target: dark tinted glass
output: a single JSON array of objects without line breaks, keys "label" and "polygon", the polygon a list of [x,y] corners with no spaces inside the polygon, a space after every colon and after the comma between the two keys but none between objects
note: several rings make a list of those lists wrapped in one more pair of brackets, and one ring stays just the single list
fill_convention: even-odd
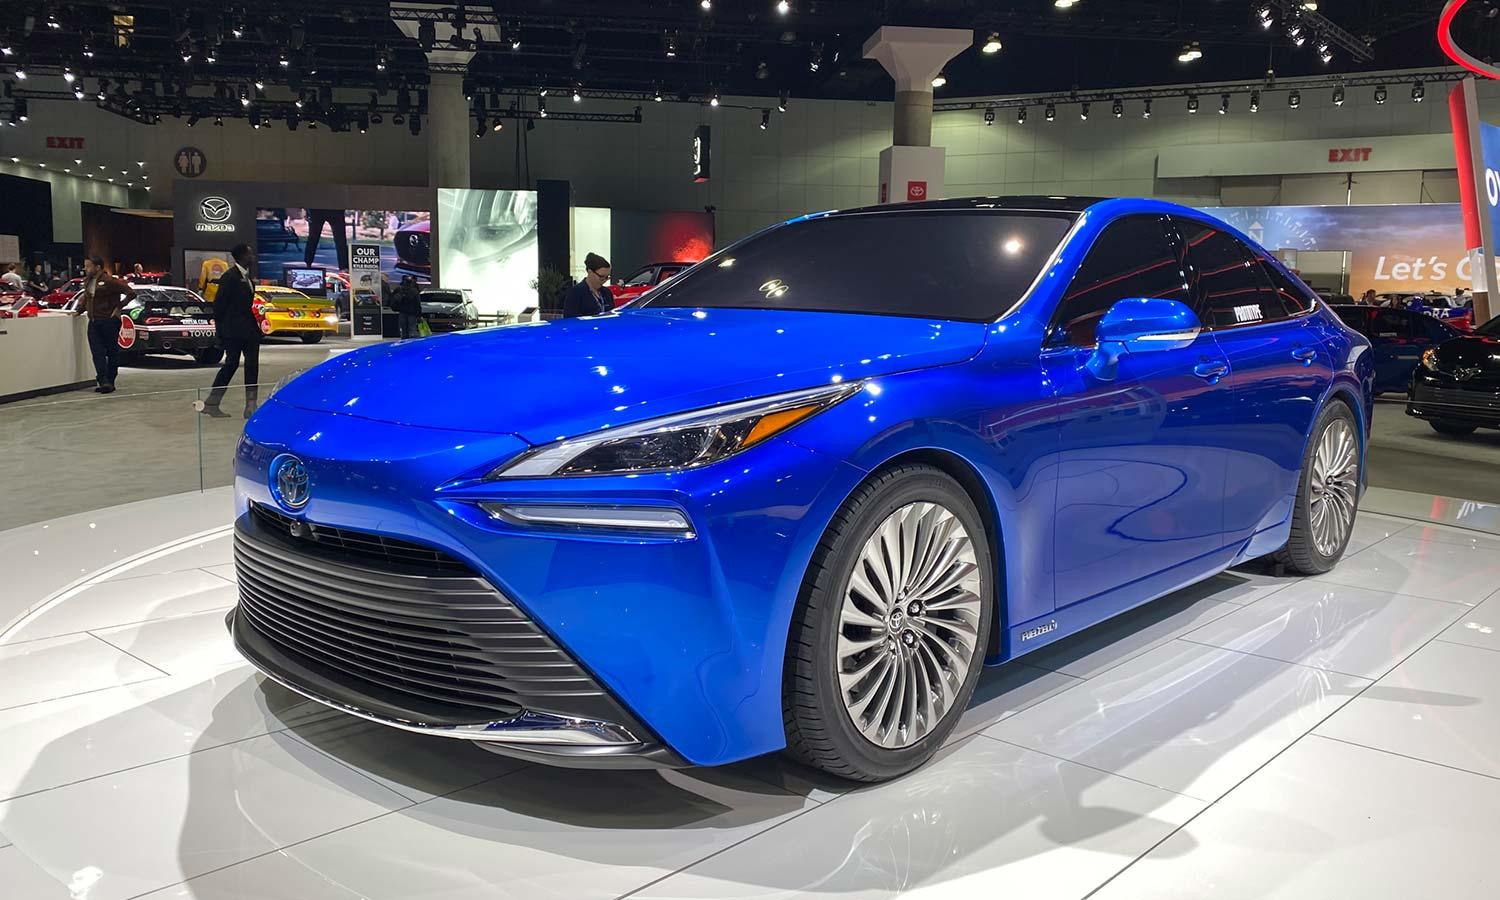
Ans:
[{"label": "dark tinted glass", "polygon": [[781,226],[725,250],[716,259],[674,278],[645,296],[643,307],[727,307],[850,312],[978,321],[996,318],[1024,295],[1074,220],[1071,214],[898,212],[825,217]]},{"label": "dark tinted glass", "polygon": [[1278,266],[1264,261],[1262,266],[1266,275],[1279,296],[1284,312],[1288,316],[1294,316],[1306,311],[1312,307],[1315,294],[1303,284],[1287,275]]},{"label": "dark tinted glass", "polygon": [[1370,312],[1367,308],[1346,307],[1335,307],[1334,309],[1339,318],[1347,325],[1363,334],[1368,334],[1368,323]]},{"label": "dark tinted glass", "polygon": [[1187,246],[1190,260],[1196,272],[1201,307],[1199,316],[1205,327],[1214,330],[1260,324],[1285,318],[1285,312],[1280,299],[1266,279],[1261,267],[1247,248],[1231,235],[1195,220],[1175,219],[1178,229]]},{"label": "dark tinted glass", "polygon": [[1496,336],[1500,336],[1500,316],[1496,316],[1485,323],[1475,328],[1475,332],[1480,334]]},{"label": "dark tinted glass", "polygon": [[1419,323],[1415,321],[1420,315],[1397,309],[1378,309],[1374,318],[1370,336],[1375,339],[1392,340],[1410,340],[1419,335],[1426,336]]},{"label": "dark tinted glass", "polygon": [[1456,329],[1434,317],[1423,314],[1419,314],[1416,318],[1419,324],[1419,336],[1433,342],[1442,342],[1458,334]]},{"label": "dark tinted glass", "polygon": [[1161,216],[1131,216],[1112,222],[1097,238],[1080,265],[1053,318],[1050,342],[1084,346],[1094,345],[1097,322],[1117,300],[1129,298],[1162,298],[1190,302],[1182,268],[1163,228]]}]

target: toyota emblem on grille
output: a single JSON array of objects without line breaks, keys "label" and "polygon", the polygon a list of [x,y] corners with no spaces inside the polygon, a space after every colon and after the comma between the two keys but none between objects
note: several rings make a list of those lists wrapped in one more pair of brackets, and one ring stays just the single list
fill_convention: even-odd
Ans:
[{"label": "toyota emblem on grille", "polygon": [[1479,366],[1470,366],[1456,368],[1453,373],[1455,380],[1462,382],[1468,381],[1478,376],[1482,372]]},{"label": "toyota emblem on grille", "polygon": [[296,511],[305,506],[309,497],[309,475],[305,465],[300,459],[289,454],[283,454],[273,461],[270,472],[270,483],[271,491],[278,504],[289,510]]}]

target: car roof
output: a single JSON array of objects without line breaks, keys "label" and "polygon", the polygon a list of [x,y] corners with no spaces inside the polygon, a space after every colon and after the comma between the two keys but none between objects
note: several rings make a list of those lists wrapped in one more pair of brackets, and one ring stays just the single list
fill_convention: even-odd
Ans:
[{"label": "car roof", "polygon": [[867,206],[838,211],[832,215],[844,215],[877,212],[912,212],[958,210],[989,210],[993,209],[1057,211],[1080,213],[1095,205],[1104,202],[1110,198],[1082,196],[1031,195],[1010,195],[1006,196],[983,196]]}]

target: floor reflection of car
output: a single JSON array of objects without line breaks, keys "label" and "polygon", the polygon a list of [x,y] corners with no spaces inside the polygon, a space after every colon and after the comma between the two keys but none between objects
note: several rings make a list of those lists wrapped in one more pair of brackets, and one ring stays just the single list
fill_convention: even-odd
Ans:
[{"label": "floor reflection of car", "polygon": [[685,262],[672,262],[670,263],[657,263],[644,267],[628,278],[618,282],[610,287],[616,308],[639,297],[652,288],[671,279],[695,263]]},{"label": "floor reflection of car", "polygon": [[1340,319],[1371,341],[1375,363],[1375,392],[1405,392],[1424,351],[1458,335],[1459,331],[1443,321],[1414,310],[1349,304],[1332,306]]},{"label": "floor reflection of car", "polygon": [[421,291],[422,318],[427,322],[431,331],[437,333],[465,330],[478,326],[478,311],[470,299],[467,290],[430,289]]},{"label": "floor reflection of car", "polygon": [[1205,213],[1158,201],[989,196],[800,217],[743,239],[616,313],[376,345],[335,357],[281,387],[246,424],[235,458],[237,605],[229,620],[240,654],[276,680],[334,708],[402,729],[473,742],[529,760],[578,766],[719,765],[781,749],[840,777],[879,782],[922,765],[951,737],[986,663],[1000,664],[1256,556],[1308,575],[1331,570],[1348,545],[1362,488],[1373,369],[1368,346],[1262,247]]},{"label": "floor reflection of car", "polygon": [[1437,433],[1453,436],[1466,435],[1479,428],[1500,428],[1500,315],[1470,333],[1457,336],[1424,351],[1411,378],[1407,414],[1427,420]]},{"label": "floor reflection of car", "polygon": [[325,298],[311,297],[301,291],[273,285],[258,285],[255,289],[253,307],[257,322],[263,334],[270,336],[296,336],[305,344],[319,343],[325,335],[338,333],[338,315],[334,304]]}]

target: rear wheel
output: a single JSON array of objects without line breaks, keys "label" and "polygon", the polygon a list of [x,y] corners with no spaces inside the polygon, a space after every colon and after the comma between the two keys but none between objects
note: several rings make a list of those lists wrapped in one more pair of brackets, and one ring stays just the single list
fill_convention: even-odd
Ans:
[{"label": "rear wheel", "polygon": [[1465,436],[1474,432],[1477,426],[1442,420],[1429,420],[1429,424],[1435,432],[1447,436]]},{"label": "rear wheel", "polygon": [[950,477],[932,466],[908,465],[887,470],[860,488],[840,509],[814,554],[793,619],[784,675],[784,716],[789,752],[800,760],[836,775],[864,782],[896,777],[926,762],[952,731],[969,700],[981,670],[994,609],[994,568],[983,522],[968,494]]},{"label": "rear wheel", "polygon": [[222,349],[214,347],[196,349],[193,353],[193,359],[200,365],[209,366],[218,364],[221,360],[223,355]]},{"label": "rear wheel", "polygon": [[1331,402],[1319,415],[1306,451],[1299,488],[1294,503],[1291,533],[1287,544],[1272,556],[1277,562],[1300,574],[1313,575],[1329,571],[1341,556],[1350,538],[1358,507],[1360,452],[1358,433],[1353,411],[1343,402]]},{"label": "rear wheel", "polygon": [[317,344],[323,339],[323,335],[320,331],[313,333],[303,333],[299,336],[303,344]]}]

